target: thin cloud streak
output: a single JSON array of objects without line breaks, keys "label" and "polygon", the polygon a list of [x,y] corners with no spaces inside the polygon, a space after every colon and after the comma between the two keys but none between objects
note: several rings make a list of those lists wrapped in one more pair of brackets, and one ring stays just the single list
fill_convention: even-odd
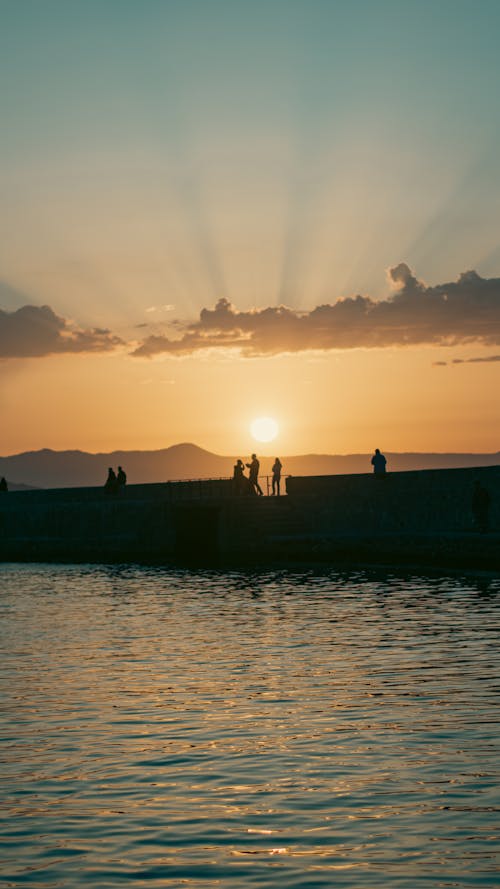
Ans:
[{"label": "thin cloud streak", "polygon": [[462,359],[458,358],[453,360],[449,362],[445,361],[437,361],[433,363],[433,366],[445,366],[465,364],[474,363],[491,363],[500,362],[500,355],[492,355],[494,356],[474,357]]},{"label": "thin cloud streak", "polygon": [[500,278],[484,279],[474,271],[465,272],[455,281],[429,287],[417,279],[405,262],[389,269],[388,276],[394,292],[386,299],[377,301],[362,295],[339,299],[333,304],[320,305],[308,312],[302,312],[283,306],[240,311],[226,298],[219,299],[214,308],[202,308],[198,321],[183,324],[175,322],[182,335],[174,340],[160,332],[148,337],[131,354],[144,357],[162,354],[184,356],[208,349],[236,348],[246,358],[308,351],[424,345],[454,345],[474,342],[485,346],[500,345]]}]

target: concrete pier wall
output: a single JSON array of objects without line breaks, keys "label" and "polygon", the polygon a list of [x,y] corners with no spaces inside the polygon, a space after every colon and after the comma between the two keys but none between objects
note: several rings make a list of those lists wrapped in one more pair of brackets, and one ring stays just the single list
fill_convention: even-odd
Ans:
[{"label": "concrete pier wall", "polygon": [[500,466],[471,469],[427,470],[388,474],[380,480],[372,474],[362,475],[289,478],[287,482],[287,494],[308,511],[315,529],[339,533],[350,532],[465,532],[473,530],[472,498],[475,482],[479,481],[488,492],[491,500],[490,526],[500,531]]},{"label": "concrete pier wall", "polygon": [[[220,558],[222,562],[241,559],[256,563],[276,560],[292,562],[298,559],[360,562],[406,562],[453,567],[500,568],[500,466],[473,469],[431,470],[389,474],[383,481],[368,475],[287,478],[287,497],[234,496],[230,479],[128,486],[117,495],[109,495],[101,488],[85,488],[14,492],[0,495],[0,556],[1,560],[144,561],[167,563]],[[473,524],[472,495],[476,479],[488,490],[491,501],[489,532],[481,535]]]}]

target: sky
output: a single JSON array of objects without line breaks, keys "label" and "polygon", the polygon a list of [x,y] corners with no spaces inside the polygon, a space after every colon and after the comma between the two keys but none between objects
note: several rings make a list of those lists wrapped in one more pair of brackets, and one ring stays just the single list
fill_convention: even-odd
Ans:
[{"label": "sky", "polygon": [[45,448],[101,451],[162,448],[187,440],[220,454],[248,454],[257,447],[249,429],[255,417],[271,417],[280,425],[275,441],[257,444],[263,454],[435,451],[500,451],[500,113],[498,104],[500,4],[494,0],[211,0],[2,0],[0,40],[0,454]]}]

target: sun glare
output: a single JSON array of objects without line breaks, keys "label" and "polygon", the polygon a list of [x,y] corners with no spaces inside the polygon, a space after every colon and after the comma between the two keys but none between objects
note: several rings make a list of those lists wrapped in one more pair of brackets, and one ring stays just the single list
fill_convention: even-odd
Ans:
[{"label": "sun glare", "polygon": [[267,417],[261,417],[252,421],[250,428],[251,434],[256,441],[263,442],[269,442],[273,440],[277,437],[279,430],[278,423],[273,418]]}]

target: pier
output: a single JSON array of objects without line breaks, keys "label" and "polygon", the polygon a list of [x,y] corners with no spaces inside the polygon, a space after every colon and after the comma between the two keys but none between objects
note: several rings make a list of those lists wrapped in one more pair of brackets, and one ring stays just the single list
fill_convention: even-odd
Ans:
[{"label": "pier", "polygon": [[[128,486],[113,496],[98,487],[9,492],[0,496],[0,559],[4,561],[145,562],[171,564],[190,562],[227,564],[240,563],[255,564],[324,561],[334,564],[411,564],[443,568],[500,569],[500,466],[459,469],[410,471],[389,474],[382,480],[368,474],[286,478],[286,494],[280,497],[234,496],[231,479],[211,479]],[[474,485],[477,481],[489,492],[490,504],[488,530],[482,534],[475,524],[472,505]]]}]

